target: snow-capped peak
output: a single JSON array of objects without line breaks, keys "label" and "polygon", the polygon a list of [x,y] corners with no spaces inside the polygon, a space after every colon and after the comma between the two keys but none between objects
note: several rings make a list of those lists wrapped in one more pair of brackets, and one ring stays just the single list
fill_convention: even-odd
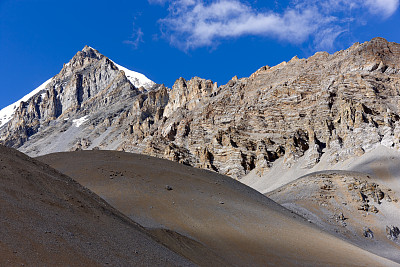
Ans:
[{"label": "snow-capped peak", "polygon": [[[0,110],[0,127],[1,127],[11,120],[13,115],[15,111],[19,106],[22,101],[26,102],[32,97],[37,94],[45,92],[45,88],[48,83],[52,81],[52,77],[34,90],[19,100],[12,104]],[[142,86],[147,90],[151,89],[155,84],[155,83],[142,74],[128,69],[120,65],[113,62],[118,69],[124,71],[125,75],[128,79],[134,86],[138,88]],[[87,46],[83,49],[94,49],[94,48]],[[67,66],[71,63],[69,62],[65,65]]]},{"label": "snow-capped peak", "polygon": [[[118,69],[124,71],[125,75],[128,79],[134,86],[138,88],[142,86],[147,90],[149,90],[153,85],[154,87],[155,83],[142,74],[128,69],[122,66],[111,60]],[[96,49],[90,46],[86,45],[83,50],[83,51],[88,50],[93,50],[99,53]]]},{"label": "snow-capped peak", "polygon": [[0,110],[0,127],[1,127],[9,121],[10,121],[15,111],[22,101],[26,102],[28,100],[33,96],[39,93],[43,93],[47,84],[53,79],[51,78],[45,82],[38,87],[34,90],[19,100],[12,104]]},{"label": "snow-capped peak", "polygon": [[149,79],[144,75],[140,73],[133,71],[130,70],[118,64],[113,61],[113,62],[117,67],[119,70],[123,70],[125,74],[125,75],[132,84],[137,88],[142,86],[146,89],[150,89],[155,83]]}]

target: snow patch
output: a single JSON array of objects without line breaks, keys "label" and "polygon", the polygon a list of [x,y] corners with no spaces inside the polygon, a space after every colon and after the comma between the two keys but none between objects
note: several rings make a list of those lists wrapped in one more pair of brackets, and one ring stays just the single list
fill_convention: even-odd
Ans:
[{"label": "snow patch", "polygon": [[151,88],[155,83],[149,79],[144,75],[140,73],[133,71],[130,70],[118,64],[113,61],[113,62],[117,67],[119,70],[123,70],[125,74],[125,75],[128,79],[134,86],[138,88],[142,86],[147,90]]},{"label": "snow patch", "polygon": [[395,143],[394,142],[394,137],[390,132],[386,132],[384,136],[381,141],[381,145],[382,145],[389,148],[394,147]]},{"label": "snow patch", "polygon": [[77,127],[79,127],[88,120],[88,115],[85,116],[81,118],[77,119],[75,119],[73,120],[73,124]]},{"label": "snow patch", "polygon": [[51,82],[52,78],[49,79],[34,90],[19,100],[12,104],[0,110],[0,127],[1,127],[12,119],[12,117],[15,111],[19,106],[22,101],[26,102],[27,101],[32,97],[39,93],[44,94],[45,92],[45,88],[47,84]]}]

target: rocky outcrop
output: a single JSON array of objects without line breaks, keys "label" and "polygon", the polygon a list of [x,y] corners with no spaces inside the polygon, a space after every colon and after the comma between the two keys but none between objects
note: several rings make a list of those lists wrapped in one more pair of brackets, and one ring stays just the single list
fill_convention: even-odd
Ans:
[{"label": "rocky outcrop", "polygon": [[394,226],[386,226],[386,230],[387,238],[391,240],[396,241],[400,235],[400,231],[398,227]]},{"label": "rocky outcrop", "polygon": [[[399,196],[397,183],[396,179],[384,179],[364,173],[351,171],[325,170],[300,177],[266,194],[270,198],[293,212],[302,216],[322,229],[359,246],[364,249],[400,263],[400,257],[398,244],[400,232],[397,226],[400,210],[397,200]],[[384,164],[379,164],[382,170]]]},{"label": "rocky outcrop", "polygon": [[[76,55],[51,82],[45,95],[37,95],[19,107],[13,119],[0,130],[2,143],[15,147],[33,156],[61,150],[78,149],[115,149],[142,153],[170,159],[200,168],[204,168],[239,178],[252,171],[263,176],[280,158],[288,168],[302,158],[304,168],[311,168],[320,161],[322,155],[329,154],[329,161],[333,163],[364,154],[378,143],[399,150],[400,117],[398,108],[400,101],[400,45],[376,38],[363,44],[356,43],[348,49],[331,54],[320,52],[307,59],[293,58],[274,67],[263,67],[248,78],[234,78],[226,84],[218,87],[216,83],[196,77],[190,80],[179,78],[171,89],[159,84],[149,91],[136,89],[110,60],[96,51],[87,47]],[[88,115],[87,124],[77,127],[70,121]]]},{"label": "rocky outcrop", "polygon": [[170,100],[165,109],[164,117],[170,117],[174,111],[180,108],[182,109],[186,109],[190,111],[197,107],[200,101],[205,97],[209,96],[217,90],[217,83],[214,83],[210,80],[206,80],[196,77],[188,81],[181,77],[176,81],[170,94]]}]

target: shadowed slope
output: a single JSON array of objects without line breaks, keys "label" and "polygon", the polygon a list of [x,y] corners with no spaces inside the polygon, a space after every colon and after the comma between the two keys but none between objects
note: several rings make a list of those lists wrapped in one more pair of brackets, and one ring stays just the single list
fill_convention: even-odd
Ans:
[{"label": "shadowed slope", "polygon": [[225,259],[228,264],[242,266],[289,265],[382,266],[392,266],[396,264],[358,248],[319,230],[307,221],[282,207],[254,190],[228,177],[163,160],[140,155],[111,151],[81,151],[76,152],[49,154],[38,159],[69,175],[98,194],[113,206],[135,221],[146,227],[154,229],[166,228],[192,238],[201,243]]},{"label": "shadowed slope", "polygon": [[378,255],[400,262],[400,235],[394,231],[393,236],[387,237],[391,227],[400,227],[399,221],[400,213],[399,194],[390,187],[385,186],[378,178],[363,173],[344,171],[325,171],[306,175],[265,195],[310,220],[325,230],[349,241]]},{"label": "shadowed slope", "polygon": [[191,265],[191,263],[150,238],[144,229],[117,211],[92,192],[84,188],[73,180],[46,165],[15,150],[0,146],[0,266],[18,266],[24,264],[30,266],[101,266],[108,265],[112,266],[169,265]]}]

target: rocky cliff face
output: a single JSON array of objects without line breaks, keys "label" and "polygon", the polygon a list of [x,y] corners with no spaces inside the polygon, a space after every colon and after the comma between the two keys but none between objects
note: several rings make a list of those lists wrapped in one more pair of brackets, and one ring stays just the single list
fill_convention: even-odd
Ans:
[{"label": "rocky cliff face", "polygon": [[182,78],[178,79],[171,90],[159,84],[150,90],[135,87],[109,59],[88,46],[71,60],[46,88],[46,94],[37,95],[20,105],[11,121],[0,129],[1,142],[34,156],[59,151],[82,149],[115,149],[142,153],[169,159],[193,166],[212,170],[238,178],[251,172],[261,176],[270,170],[278,159],[288,168],[302,158],[304,168],[310,168],[317,164],[323,154],[329,155],[329,161],[333,163],[362,154],[379,144],[396,149],[400,149],[400,117],[399,113],[400,95],[400,45],[380,38],[361,44],[357,43],[348,49],[331,54],[320,52],[307,59],[293,58],[274,67],[264,66],[248,78],[239,79],[235,77],[225,85],[218,87],[216,83],[196,77],[188,81]]},{"label": "rocky cliff face", "polygon": [[[83,50],[78,52],[68,63],[64,65],[60,73],[53,77],[44,90],[32,97],[26,102],[22,101],[14,113],[13,119],[1,128],[1,135],[2,143],[6,145],[19,148],[23,145],[31,144],[30,139],[35,138],[46,138],[47,134],[41,135],[45,130],[54,135],[54,132],[61,133],[69,126],[75,122],[79,123],[79,119],[90,114],[98,114],[103,110],[107,113],[111,111],[117,112],[120,109],[131,104],[128,100],[145,91],[144,87],[135,87],[128,79],[124,72],[120,70],[115,63],[92,48],[86,46]],[[40,154],[40,147],[30,154]],[[69,144],[59,144],[64,146],[63,151]],[[153,84],[147,84],[149,87]]]}]

